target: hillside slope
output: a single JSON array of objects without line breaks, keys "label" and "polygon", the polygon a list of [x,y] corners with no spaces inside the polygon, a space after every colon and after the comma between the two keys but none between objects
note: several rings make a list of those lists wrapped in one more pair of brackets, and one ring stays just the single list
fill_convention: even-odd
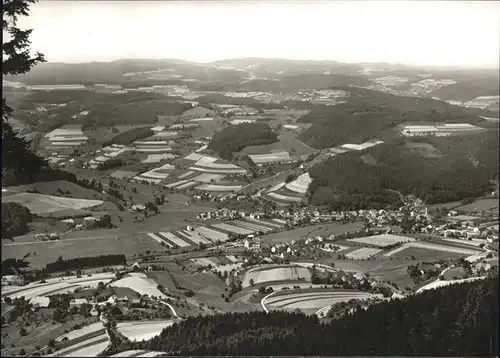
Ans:
[{"label": "hillside slope", "polygon": [[191,317],[164,330],[160,335],[149,342],[133,344],[133,349],[142,349],[171,352],[181,355],[231,356],[236,355],[350,355],[371,356],[375,355],[406,356],[498,356],[498,278],[491,278],[466,284],[454,285],[441,289],[429,291],[402,300],[386,302],[326,324],[319,324],[316,317],[280,312],[265,313],[261,312],[229,314],[201,317]]}]

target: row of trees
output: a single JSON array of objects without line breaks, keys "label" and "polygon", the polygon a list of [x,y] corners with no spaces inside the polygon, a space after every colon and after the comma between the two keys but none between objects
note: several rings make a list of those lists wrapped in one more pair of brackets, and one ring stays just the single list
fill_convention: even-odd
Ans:
[{"label": "row of trees", "polygon": [[102,255],[91,257],[82,257],[70,259],[66,259],[66,260],[61,257],[59,257],[57,261],[47,264],[45,268],[45,272],[48,273],[70,270],[86,268],[115,265],[126,265],[126,256],[123,254],[111,254],[107,255]]}]

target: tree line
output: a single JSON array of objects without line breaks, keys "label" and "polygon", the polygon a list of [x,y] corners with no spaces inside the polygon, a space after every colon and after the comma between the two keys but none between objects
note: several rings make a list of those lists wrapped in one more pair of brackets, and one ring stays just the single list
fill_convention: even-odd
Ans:
[{"label": "tree line", "polygon": [[108,255],[100,255],[92,257],[81,257],[70,259],[64,259],[60,256],[55,262],[49,263],[45,266],[45,272],[48,273],[86,268],[115,265],[126,265],[126,256],[123,254],[110,254]]}]

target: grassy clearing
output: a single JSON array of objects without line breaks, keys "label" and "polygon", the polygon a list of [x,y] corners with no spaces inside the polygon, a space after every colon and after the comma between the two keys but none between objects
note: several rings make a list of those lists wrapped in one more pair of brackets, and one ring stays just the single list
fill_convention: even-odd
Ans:
[{"label": "grassy clearing", "polygon": [[345,224],[337,223],[333,223],[313,225],[277,233],[268,235],[262,236],[262,242],[267,245],[272,244],[276,244],[289,242],[293,240],[298,240],[318,236],[327,237],[331,234],[336,234],[356,231],[363,228],[363,222],[354,222]]}]

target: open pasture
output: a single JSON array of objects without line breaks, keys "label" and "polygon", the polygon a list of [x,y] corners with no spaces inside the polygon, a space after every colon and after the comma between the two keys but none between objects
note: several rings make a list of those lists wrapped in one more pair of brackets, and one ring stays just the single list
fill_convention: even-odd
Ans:
[{"label": "open pasture", "polygon": [[27,259],[31,267],[40,267],[57,260],[59,256],[68,259],[79,257],[89,257],[108,254],[124,254],[128,257],[149,250],[163,250],[164,248],[158,243],[146,235],[138,235],[130,237],[107,236],[93,237],[89,233],[88,237],[82,237],[70,239],[63,239],[55,241],[33,241],[22,243],[11,243],[2,245],[2,260],[9,258],[19,258],[31,253]]},{"label": "open pasture", "polygon": [[[336,234],[348,232],[353,232],[363,228],[363,222],[353,222],[344,224],[340,223],[333,223],[312,225],[277,233],[262,236],[262,241],[264,245],[284,243],[294,240],[300,240],[318,236],[327,237],[331,234]],[[285,224],[282,222],[275,222],[281,224]]]},{"label": "open pasture", "polygon": [[362,248],[355,250],[348,253],[345,256],[350,259],[358,260],[367,259],[377,254],[383,250],[378,249],[368,248]]},{"label": "open pasture", "polygon": [[311,275],[310,271],[306,268],[298,266],[290,265],[285,266],[264,266],[251,269],[246,272],[243,278],[242,282],[242,286],[245,287],[251,286],[250,279],[255,284],[266,282],[290,280],[298,280],[303,279],[307,281],[311,281]]},{"label": "open pasture", "polygon": [[157,289],[158,284],[152,279],[147,277],[144,273],[130,273],[125,277],[121,279],[110,284],[111,287],[124,287],[129,288],[138,293],[142,295],[154,296],[160,298],[165,299],[170,298]]},{"label": "open pasture", "polygon": [[141,321],[119,322],[116,327],[119,332],[125,336],[131,341],[135,342],[144,340],[146,341],[151,339],[157,336],[161,333],[163,329],[168,327],[175,323],[175,320],[163,320],[161,321]]},{"label": "open pasture", "polygon": [[4,198],[3,202],[16,202],[28,208],[33,214],[45,214],[68,209],[83,209],[95,207],[103,204],[104,202],[100,200],[77,199],[32,193],[18,193]]},{"label": "open pasture", "polygon": [[70,277],[53,279],[49,280],[45,283],[34,282],[24,286],[17,286],[3,290],[2,291],[2,297],[9,297],[12,299],[18,297],[24,297],[28,300],[36,296],[47,296],[54,294],[73,292],[76,288],[91,287],[96,288],[99,282],[107,283],[115,277],[113,273],[92,274],[92,277]]},{"label": "open pasture", "polygon": [[360,243],[380,247],[384,247],[400,243],[403,243],[415,241],[415,239],[410,237],[401,236],[389,234],[380,234],[382,235],[377,235],[358,238],[352,239],[346,241]]}]

